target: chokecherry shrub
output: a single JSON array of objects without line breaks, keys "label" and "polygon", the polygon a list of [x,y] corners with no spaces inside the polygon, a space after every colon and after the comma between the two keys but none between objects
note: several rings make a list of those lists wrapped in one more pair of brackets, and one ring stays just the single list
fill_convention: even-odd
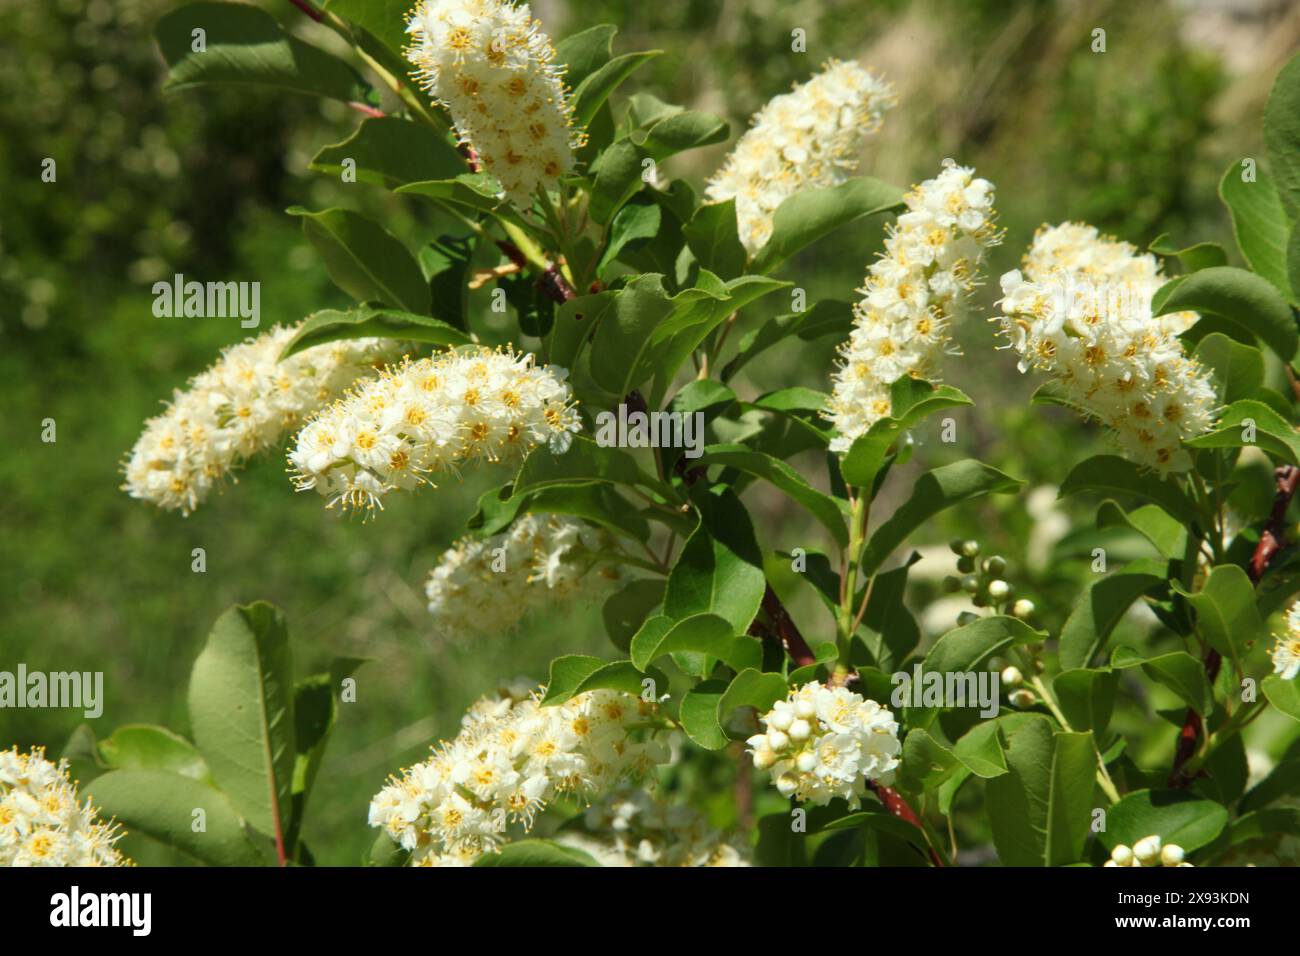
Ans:
[{"label": "chokecherry shrub", "polygon": [[[380,535],[394,496],[445,509],[436,488],[468,482],[485,489],[464,533],[410,583],[428,596],[427,627],[492,660],[500,634],[595,601],[611,644],[600,658],[555,643],[549,673],[518,678],[510,665],[421,762],[375,774],[371,804],[349,808],[378,865],[734,866],[792,864],[1211,866],[1264,858],[1300,830],[1295,748],[1271,771],[1248,765],[1246,741],[1264,724],[1300,722],[1300,579],[1289,510],[1300,480],[1297,296],[1300,289],[1300,58],[1281,71],[1262,121],[1268,155],[1229,170],[1223,194],[1236,221],[1243,269],[1217,244],[1143,249],[1060,212],[1028,241],[1018,270],[988,274],[1017,185],[935,153],[909,189],[870,176],[876,133],[909,108],[884,72],[847,60],[811,57],[803,82],[775,94],[708,177],[671,178],[672,156],[733,138],[727,121],[627,89],[651,53],[620,50],[612,27],[593,25],[559,38],[524,4],[498,0],[420,0],[402,19],[390,4],[304,2],[293,34],[257,6],[200,2],[164,16],[156,35],[172,80],[187,87],[251,79],[349,102],[360,121],[312,167],[433,213],[455,236],[419,235],[420,251],[351,210],[291,210],[351,308],[322,311],[228,349],[151,419],[123,465],[125,491],[145,506],[194,513],[244,467],[286,467],[284,494],[315,493]],[[208,864],[311,863],[303,821],[330,730],[361,662],[340,658],[324,673],[295,678],[284,616],[263,602],[233,607],[218,620],[191,673],[188,737],[144,726],[102,741],[80,730],[58,766],[39,753],[0,752],[0,860],[19,865],[126,862],[114,847],[123,829],[151,835]],[[1060,496],[1096,496],[1096,526],[1128,534],[1124,553],[1096,546],[1069,615],[1044,613],[1017,582],[1025,568],[959,538],[941,587],[917,590],[908,573],[941,512],[994,516],[989,495],[1032,515],[1051,507],[998,467],[941,454],[973,400],[943,379],[962,369],[1016,381],[1014,365],[1038,387],[1027,413],[1107,437],[1110,453],[1058,462]],[[810,300],[807,247],[833,233],[862,243],[860,285]],[[759,392],[745,368],[780,351],[791,376],[782,388]],[[1125,735],[1139,719],[1157,727],[1141,750]],[[621,416],[616,441],[595,426],[611,412]],[[205,829],[188,827],[190,807],[206,806]]]}]

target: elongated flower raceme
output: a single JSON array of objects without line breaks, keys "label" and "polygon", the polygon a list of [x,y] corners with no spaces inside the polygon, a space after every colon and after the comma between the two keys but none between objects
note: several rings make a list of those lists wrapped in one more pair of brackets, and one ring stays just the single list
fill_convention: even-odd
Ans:
[{"label": "elongated flower raceme", "polygon": [[602,866],[713,866],[717,867],[752,866],[749,850],[739,839],[729,838],[711,826],[702,813],[687,804],[671,804],[640,788],[623,787],[587,808],[583,816],[581,830],[567,830],[557,837],[557,842],[587,852]]},{"label": "elongated flower raceme", "polygon": [[766,731],[747,739],[756,769],[768,770],[780,794],[823,807],[834,797],[844,798],[852,808],[859,806],[869,780],[889,786],[900,760],[899,726],[891,713],[876,702],[844,688],[810,683],[790,692],[785,700],[777,701],[771,710],[759,718]]},{"label": "elongated flower raceme", "polygon": [[977,285],[979,265],[987,249],[1001,240],[994,219],[992,183],[975,177],[973,170],[947,162],[938,176],[915,187],[904,197],[907,207],[890,230],[881,257],[871,265],[855,313],[854,331],[840,350],[841,362],[833,377],[833,393],[824,415],[835,424],[836,434],[829,447],[842,454],[877,421],[891,415],[891,386],[906,376],[934,379],[942,356],[952,348],[949,328],[957,303]]},{"label": "elongated flower raceme", "polygon": [[68,773],[66,762],[55,764],[46,759],[41,748],[23,754],[13,748],[0,752],[0,867],[49,866],[74,867],[131,865],[114,846],[123,834],[116,826],[102,822],[90,801],[81,802]]},{"label": "elongated flower raceme", "polygon": [[1164,281],[1152,256],[1138,255],[1131,245],[1101,236],[1090,227],[1070,223],[1040,230],[1025,258],[1025,273],[1015,270],[1002,276],[1001,324],[1023,372],[1034,369],[1051,374],[1058,397],[1108,428],[1121,451],[1137,464],[1166,474],[1191,468],[1191,457],[1181,443],[1206,432],[1212,426],[1217,396],[1207,369],[1185,354],[1178,336],[1198,319],[1192,312],[1153,316],[1152,296]]},{"label": "elongated flower raceme", "polygon": [[526,4],[516,5],[500,0],[424,0],[409,13],[407,30],[413,37],[405,55],[418,68],[417,76],[432,97],[450,111],[460,142],[472,148],[487,171],[497,178],[510,202],[527,210],[538,187],[551,187],[574,166],[574,151],[584,142],[584,135],[573,127],[573,107],[563,81],[564,69],[554,63],[555,49]]},{"label": "elongated flower raceme", "polygon": [[177,390],[164,413],[149,420],[124,465],[124,489],[132,496],[187,515],[196,509],[228,473],[259,452],[280,444],[305,418],[342,393],[353,382],[401,356],[400,346],[387,339],[370,338],[331,343],[307,349],[280,362],[279,355],[301,326],[276,327],[259,336],[225,349],[216,363],[190,381],[186,390]]},{"label": "elongated flower raceme", "polygon": [[513,686],[477,702],[463,720],[460,735],[435,747],[431,758],[404,771],[374,797],[369,808],[369,825],[383,828],[394,841],[413,853],[413,865],[454,865],[499,848],[511,823],[530,830],[535,814],[560,794],[593,798],[623,782],[638,780],[669,758],[668,747],[647,728],[634,726],[656,720],[657,705],[610,689],[589,691],[553,708],[540,706],[541,694]]},{"label": "elongated flower raceme", "polygon": [[535,366],[532,355],[481,347],[443,353],[390,367],[316,415],[299,433],[288,458],[298,490],[313,489],[345,508],[374,508],[390,492],[433,483],[430,477],[475,462],[517,462],[531,449],[545,444],[556,454],[566,451],[580,425],[562,369]]},{"label": "elongated flower raceme", "polygon": [[1276,636],[1276,643],[1270,651],[1275,673],[1280,675],[1283,680],[1294,680],[1300,672],[1300,601],[1290,607],[1286,616],[1287,629],[1285,633]]},{"label": "elongated flower raceme", "polygon": [[510,629],[531,612],[544,608],[554,608],[583,594],[593,595],[621,578],[617,565],[602,561],[595,555],[617,549],[612,535],[593,524],[567,516],[525,514],[506,531],[486,538],[464,537],[445,553],[427,581],[428,608],[440,632],[455,637],[493,636]]},{"label": "elongated flower raceme", "polygon": [[856,63],[831,60],[824,65],[822,71],[788,93],[776,96],[752,118],[750,129],[742,136],[718,172],[708,181],[707,198],[714,202],[735,198],[741,242],[751,254],[763,247],[771,236],[773,215],[783,200],[802,188],[831,187],[844,181],[857,167],[857,155],[865,138],[878,129],[884,112],[894,104],[891,86]]}]

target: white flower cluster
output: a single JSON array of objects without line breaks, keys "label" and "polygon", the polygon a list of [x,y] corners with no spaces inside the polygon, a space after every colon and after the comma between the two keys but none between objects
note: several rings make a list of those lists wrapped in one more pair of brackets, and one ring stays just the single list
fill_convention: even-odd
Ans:
[{"label": "white flower cluster", "polygon": [[131,864],[114,846],[122,834],[115,825],[100,822],[91,802],[80,803],[76,788],[70,780],[65,761],[55,764],[46,759],[41,748],[22,754],[13,748],[0,752],[0,867],[50,866],[71,867],[104,866],[126,866]]},{"label": "white flower cluster", "polygon": [[854,808],[858,807],[868,779],[888,786],[900,761],[899,726],[888,709],[845,688],[810,683],[792,692],[759,719],[766,730],[747,740],[756,769],[769,770],[780,794],[823,807],[833,798],[842,797]]},{"label": "white flower cluster", "polygon": [[688,805],[665,803],[642,788],[622,788],[585,810],[582,831],[561,831],[556,841],[587,852],[604,867],[656,866],[661,867],[743,867],[752,865],[749,849],[736,839],[729,839],[710,825],[701,813]]},{"label": "white flower cluster", "polygon": [[772,234],[774,212],[785,199],[800,189],[831,187],[844,181],[857,166],[857,154],[865,137],[879,128],[884,111],[894,105],[891,86],[856,63],[829,60],[812,79],[794,86],[792,92],[776,96],[753,117],[749,128],[707,186],[707,199],[717,202],[735,198],[740,240],[751,254],[763,247]]},{"label": "white flower cluster", "polygon": [[473,148],[486,170],[497,178],[511,202],[527,210],[538,187],[551,187],[574,166],[573,151],[583,145],[584,135],[573,128],[573,107],[562,79],[565,70],[553,62],[556,51],[525,3],[517,6],[503,0],[424,0],[409,15],[407,31],[414,37],[405,55],[418,68],[417,75],[431,96],[450,111],[460,142]]},{"label": "white flower cluster", "polygon": [[855,311],[855,324],[849,340],[840,347],[841,360],[833,378],[833,392],[824,416],[835,424],[836,435],[829,447],[842,454],[877,421],[892,413],[891,385],[905,377],[934,378],[942,355],[950,349],[949,327],[956,303],[973,289],[978,277],[978,268],[986,249],[1001,240],[994,223],[993,184],[949,160],[936,178],[923,182],[904,197],[907,207],[890,230],[882,256],[871,265]]},{"label": "white flower cluster", "polygon": [[149,420],[124,465],[126,491],[132,496],[187,515],[194,511],[226,474],[260,451],[279,444],[306,417],[336,397],[359,378],[400,357],[401,347],[388,339],[368,338],[330,343],[306,349],[280,362],[279,355],[301,326],[276,327],[259,336],[225,349],[216,363],[190,381],[185,391],[177,390],[164,413]]},{"label": "white flower cluster", "polygon": [[1274,673],[1279,674],[1283,680],[1294,680],[1300,671],[1300,602],[1296,602],[1290,608],[1287,614],[1287,632],[1277,636],[1276,642],[1271,651],[1271,656],[1274,667]]},{"label": "white flower cluster", "polygon": [[669,757],[667,745],[636,724],[656,720],[657,705],[610,689],[585,692],[558,706],[541,707],[539,693],[522,694],[518,685],[481,700],[467,713],[459,736],[434,748],[431,758],[404,771],[374,797],[369,808],[369,825],[383,828],[404,849],[415,851],[411,861],[417,865],[448,865],[472,862],[479,854],[496,850],[506,838],[508,823],[519,822],[527,831],[538,811],[560,794],[588,797],[606,792],[622,781],[640,779]]},{"label": "white flower cluster", "polygon": [[1208,372],[1185,353],[1177,336],[1198,319],[1195,312],[1153,316],[1151,298],[1164,280],[1152,255],[1138,255],[1131,245],[1101,236],[1090,226],[1070,223],[1039,230],[1025,260],[1024,274],[1017,269],[1002,276],[1002,327],[1019,356],[1022,373],[1032,368],[1052,374],[1064,400],[1109,428],[1120,450],[1138,464],[1163,473],[1188,469],[1192,459],[1180,443],[1205,432],[1213,423],[1216,394]]},{"label": "white flower cluster", "polygon": [[509,630],[533,610],[557,605],[582,593],[595,593],[601,583],[619,580],[618,566],[601,562],[589,554],[615,549],[611,534],[594,525],[568,516],[525,514],[506,531],[486,538],[464,537],[447,550],[425,584],[429,610],[442,632],[458,636],[486,636]]},{"label": "white flower cluster", "polygon": [[366,382],[314,416],[300,432],[288,457],[298,490],[314,489],[344,508],[374,508],[388,492],[431,483],[427,475],[453,470],[470,461],[518,461],[530,450],[546,443],[556,454],[566,451],[580,425],[562,369],[536,366],[532,355],[482,347],[440,353],[388,368],[377,378]]},{"label": "white flower cluster", "polygon": [[1152,835],[1139,839],[1131,848],[1122,844],[1115,846],[1110,857],[1103,865],[1107,867],[1190,867],[1194,865],[1184,860],[1185,852],[1183,848],[1175,844],[1163,844],[1159,835]]}]

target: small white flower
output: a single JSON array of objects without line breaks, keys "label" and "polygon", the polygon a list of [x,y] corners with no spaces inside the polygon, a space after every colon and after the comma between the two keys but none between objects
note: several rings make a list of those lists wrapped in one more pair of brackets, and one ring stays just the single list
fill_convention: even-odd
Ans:
[{"label": "small white flower", "polygon": [[1290,608],[1287,614],[1287,633],[1277,635],[1275,644],[1271,651],[1271,656],[1274,667],[1274,673],[1280,675],[1282,680],[1293,680],[1300,671],[1300,602],[1296,602]]}]

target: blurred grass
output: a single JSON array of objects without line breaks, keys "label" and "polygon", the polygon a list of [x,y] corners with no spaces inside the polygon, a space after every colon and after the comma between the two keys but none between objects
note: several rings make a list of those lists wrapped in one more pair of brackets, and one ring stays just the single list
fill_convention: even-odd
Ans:
[{"label": "blurred grass", "polygon": [[[186,733],[185,689],[191,664],[212,621],[231,603],[267,598],[287,612],[299,675],[323,668],[332,655],[366,656],[355,704],[345,705],[314,798],[305,837],[322,864],[356,863],[372,842],[365,805],[388,773],[421,757],[430,739],[454,733],[464,707],[503,677],[541,678],[557,653],[611,653],[595,606],[535,621],[475,646],[440,645],[429,635],[422,579],[497,475],[475,473],[463,485],[396,499],[370,524],[326,513],[318,496],[292,494],[280,454],[269,454],[188,519],[161,513],[119,492],[118,463],[160,401],[244,333],[233,319],[154,319],[148,287],[171,274],[262,282],[263,328],[345,302],[283,209],[295,203],[360,207],[403,236],[430,227],[427,211],[365,187],[347,188],[305,168],[318,146],[344,139],[359,119],[340,105],[232,89],[163,98],[161,62],[147,39],[153,20],[177,4],[156,0],[0,0],[0,284],[0,379],[5,387],[0,487],[0,668],[104,670],[108,697],[98,736],[128,722],[159,722]],[[751,112],[832,55],[879,67],[899,86],[900,101],[864,157],[863,172],[904,183],[931,176],[948,154],[995,181],[1006,238],[987,270],[992,278],[1014,266],[1039,223],[1081,217],[1141,244],[1168,230],[1176,243],[1231,239],[1213,189],[1228,160],[1258,147],[1259,78],[1226,77],[1211,55],[1179,46],[1177,13],[1167,4],[1098,3],[814,0],[652,4],[542,0],[534,8],[556,37],[605,20],[620,24],[619,49],[658,47],[667,51],[629,87],[729,116],[738,135]],[[1058,410],[1027,406],[1032,383],[1016,374],[1009,356],[991,349],[996,279],[990,278],[959,334],[968,359],[952,363],[950,380],[977,399],[976,410],[959,412],[957,446],[924,446],[896,483],[922,467],[974,453],[1035,485],[1056,480],[1101,440]],[[927,525],[921,544],[973,533],[1009,557],[1053,628],[1069,613],[1081,561],[1029,562],[1025,546],[1036,526],[1022,499],[996,498]],[[851,228],[791,262],[785,274],[817,297],[851,298],[881,234],[878,221]],[[804,384],[824,390],[835,343],[821,341],[798,354],[776,349],[751,367],[746,389]],[[0,746],[44,744],[56,753],[82,717],[69,711],[0,711]],[[782,498],[758,488],[748,494],[764,544],[783,549],[821,539]],[[715,823],[729,824],[731,767],[698,754],[673,778],[706,780]],[[671,171],[701,182],[726,151],[721,146],[676,160]],[[333,43],[282,2],[263,4],[316,43]],[[811,637],[826,624],[811,597],[794,609]],[[1108,53],[1090,53],[1086,35],[1095,22],[1109,28]],[[58,185],[39,182],[43,157],[58,157]],[[131,839],[128,852],[149,863],[170,858]],[[807,30],[808,53],[790,53],[792,29]],[[58,443],[40,443],[41,421],[56,419]],[[206,549],[207,573],[190,571],[192,548]],[[798,464],[821,481],[825,466],[811,456]],[[1225,119],[1213,107],[1228,95],[1240,108]],[[1090,521],[1090,509],[1069,505],[1076,521]]]}]

